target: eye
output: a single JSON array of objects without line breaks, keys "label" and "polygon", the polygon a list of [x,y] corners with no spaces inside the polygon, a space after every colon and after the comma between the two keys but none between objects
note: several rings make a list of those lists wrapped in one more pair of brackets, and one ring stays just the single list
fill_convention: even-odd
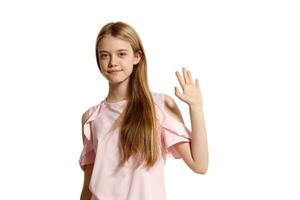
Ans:
[{"label": "eye", "polygon": [[104,58],[108,55],[106,54],[102,54],[101,53],[100,58]]},{"label": "eye", "polygon": [[118,55],[124,56],[127,54],[125,53],[121,53]]}]

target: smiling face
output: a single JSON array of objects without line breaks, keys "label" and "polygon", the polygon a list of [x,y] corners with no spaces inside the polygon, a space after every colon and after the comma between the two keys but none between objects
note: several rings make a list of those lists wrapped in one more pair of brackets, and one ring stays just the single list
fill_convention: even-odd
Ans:
[{"label": "smiling face", "polygon": [[100,40],[98,47],[98,52],[100,65],[103,73],[102,73],[109,82],[118,82],[123,81],[129,77],[133,69],[133,65],[137,64],[140,60],[139,53],[135,56],[132,48],[129,42],[119,39],[110,35],[106,35]]}]

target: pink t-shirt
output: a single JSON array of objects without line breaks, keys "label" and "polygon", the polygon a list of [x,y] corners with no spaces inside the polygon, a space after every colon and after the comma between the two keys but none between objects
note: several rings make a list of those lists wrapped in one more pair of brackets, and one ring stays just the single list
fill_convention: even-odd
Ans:
[{"label": "pink t-shirt", "polygon": [[92,200],[167,200],[165,189],[164,168],[167,157],[178,159],[182,156],[171,146],[180,142],[190,142],[192,138],[191,131],[182,123],[176,120],[164,111],[164,94],[151,92],[155,105],[158,124],[158,137],[160,152],[159,159],[153,167],[148,170],[142,166],[136,166],[132,157],[122,166],[117,168],[120,157],[118,142],[119,126],[112,131],[109,131],[115,121],[122,112],[129,100],[123,100],[116,102],[107,102],[105,99],[98,104],[89,108],[89,117],[83,127],[85,138],[82,151],[80,156],[79,163],[82,170],[84,170],[84,165],[94,163],[93,171],[91,177],[89,188],[92,193]]}]

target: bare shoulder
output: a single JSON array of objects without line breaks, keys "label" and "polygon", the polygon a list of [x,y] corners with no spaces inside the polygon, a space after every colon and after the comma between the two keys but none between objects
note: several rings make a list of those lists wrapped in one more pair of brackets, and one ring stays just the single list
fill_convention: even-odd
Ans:
[{"label": "bare shoulder", "polygon": [[[184,161],[188,166],[191,169],[195,172],[196,172],[195,163],[192,156],[191,145],[191,143],[189,142],[179,142],[174,145],[174,147],[176,150],[181,156]],[[183,118],[179,109],[176,103],[172,97],[168,95],[164,94],[164,109],[166,113],[176,120],[184,124]]]},{"label": "bare shoulder", "polygon": [[89,109],[87,110],[83,113],[81,118],[82,124],[82,141],[84,142],[85,139],[84,130],[83,130],[85,122],[88,120],[89,116]]},{"label": "bare shoulder", "polygon": [[81,117],[82,121],[82,125],[86,122],[89,116],[89,109],[87,110],[82,114],[82,119]]},{"label": "bare shoulder", "polygon": [[182,122],[183,123],[184,121],[181,113],[180,110],[175,101],[172,97],[166,94],[163,94],[164,98],[164,111],[178,121]]}]

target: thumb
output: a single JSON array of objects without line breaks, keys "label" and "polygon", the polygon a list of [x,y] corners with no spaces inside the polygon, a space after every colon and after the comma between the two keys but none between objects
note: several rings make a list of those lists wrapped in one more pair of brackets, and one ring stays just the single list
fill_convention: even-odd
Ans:
[{"label": "thumb", "polygon": [[178,88],[176,86],[174,87],[175,91],[175,94],[178,98],[182,100],[182,97],[180,93]]}]

